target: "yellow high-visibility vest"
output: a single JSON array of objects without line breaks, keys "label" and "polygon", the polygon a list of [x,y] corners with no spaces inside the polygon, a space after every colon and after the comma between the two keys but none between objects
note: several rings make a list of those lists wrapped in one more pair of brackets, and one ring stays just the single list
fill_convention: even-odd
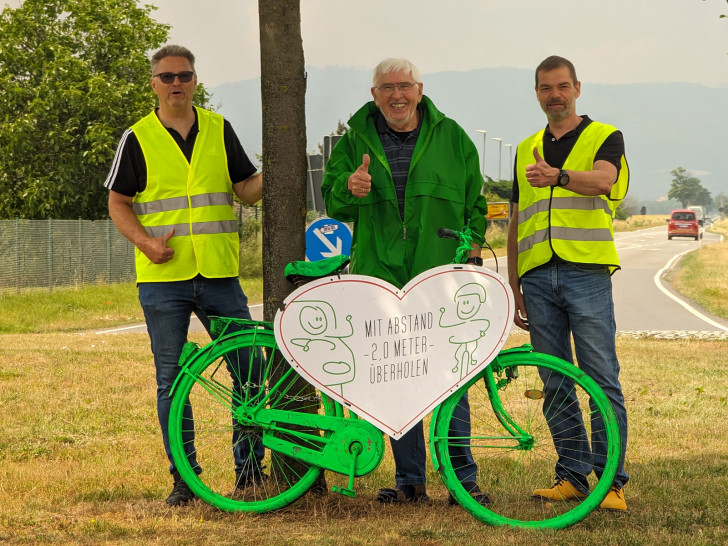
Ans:
[{"label": "yellow high-visibility vest", "polygon": [[161,282],[187,280],[199,274],[209,278],[237,277],[239,267],[239,246],[238,227],[233,208],[233,191],[228,169],[224,140],[224,121],[222,116],[196,107],[199,129],[190,163],[154,112],[135,124],[132,129],[140,144],[146,162],[147,176],[147,187],[133,198],[133,209],[145,230],[151,237],[161,237],[174,228],[175,232],[166,244],[175,250],[173,259],[163,264],[153,264],[139,249],[135,251],[137,282]]},{"label": "yellow high-visibility vest", "polygon": [[[619,204],[626,194],[629,181],[629,172],[625,157],[621,157],[621,169],[609,195],[585,196],[571,191],[566,187],[533,188],[527,181],[525,176],[526,166],[535,163],[533,151],[537,147],[542,158],[544,129],[519,143],[517,154],[517,168],[519,184],[518,221],[518,277],[532,269],[548,262],[554,254],[569,262],[606,265],[612,273],[620,268],[613,233],[613,218]],[[592,121],[581,133],[562,168],[566,170],[584,171],[592,170],[595,155],[608,136],[617,129],[612,126]]]}]

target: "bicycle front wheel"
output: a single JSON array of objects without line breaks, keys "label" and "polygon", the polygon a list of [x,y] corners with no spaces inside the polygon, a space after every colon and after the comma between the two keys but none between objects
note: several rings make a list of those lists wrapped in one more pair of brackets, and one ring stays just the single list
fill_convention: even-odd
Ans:
[{"label": "bicycle front wheel", "polygon": [[278,350],[272,329],[264,322],[254,327],[246,325],[244,330],[221,336],[189,357],[174,388],[169,422],[170,442],[174,463],[180,475],[198,497],[221,510],[244,512],[266,512],[289,504],[305,493],[314,483],[322,471],[320,467],[296,460],[282,451],[264,448],[263,435],[309,447],[325,433],[311,427],[290,426],[285,423],[256,422],[256,410],[260,408],[296,412],[332,414],[335,410],[329,399],[323,401],[316,391],[293,371]]},{"label": "bicycle front wheel", "polygon": [[[600,387],[577,367],[552,356],[517,349],[502,352],[487,368],[440,406],[435,426],[435,449],[441,475],[451,493],[466,510],[480,520],[493,525],[540,528],[563,528],[578,522],[594,510],[608,493],[617,470],[621,445],[618,423],[610,402]],[[582,482],[585,492],[577,499],[548,499],[534,495],[535,489],[550,488],[556,474],[575,483]],[[481,505],[470,496],[457,477],[470,461],[462,454],[468,447],[477,466],[477,483],[488,496],[489,504]],[[461,418],[470,405],[470,426]]]}]

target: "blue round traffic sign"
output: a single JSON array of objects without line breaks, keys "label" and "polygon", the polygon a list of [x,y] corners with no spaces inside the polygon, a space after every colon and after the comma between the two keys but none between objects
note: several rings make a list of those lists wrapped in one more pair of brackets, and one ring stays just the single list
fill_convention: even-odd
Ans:
[{"label": "blue round traffic sign", "polygon": [[305,256],[308,261],[317,261],[325,258],[343,254],[350,255],[352,237],[351,232],[347,225],[334,219],[325,217],[316,220],[310,224],[306,231],[305,236],[306,249]]}]

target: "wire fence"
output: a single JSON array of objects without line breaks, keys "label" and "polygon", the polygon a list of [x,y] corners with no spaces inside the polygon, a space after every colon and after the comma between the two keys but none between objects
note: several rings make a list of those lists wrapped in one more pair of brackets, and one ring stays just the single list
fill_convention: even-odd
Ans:
[{"label": "wire fence", "polygon": [[[0,220],[0,294],[17,293],[33,289],[51,291],[57,288],[76,287],[93,284],[113,284],[135,281],[134,245],[121,235],[111,220],[26,220],[22,219]],[[236,212],[243,250],[260,258],[260,249],[251,248],[244,242],[254,233],[258,233],[261,226],[249,223],[263,221],[260,206],[236,206]],[[487,239],[495,246],[505,246],[505,231],[497,220],[489,220]],[[306,225],[326,215],[324,210],[315,210],[309,203]],[[241,257],[241,275],[246,276],[256,269],[246,262],[249,270],[243,271],[243,262]]]},{"label": "wire fence", "polygon": [[[135,281],[134,246],[121,235],[111,220],[15,220],[0,220],[0,293],[20,292],[32,289],[52,290],[63,287],[131,282]],[[241,229],[244,222],[261,220],[258,207],[238,207],[238,219]]]},{"label": "wire fence", "polygon": [[0,220],[0,292],[19,292],[34,288],[51,290],[55,288],[96,283],[116,283],[132,281],[135,277],[134,266],[134,247],[120,234],[111,220],[16,220]]}]

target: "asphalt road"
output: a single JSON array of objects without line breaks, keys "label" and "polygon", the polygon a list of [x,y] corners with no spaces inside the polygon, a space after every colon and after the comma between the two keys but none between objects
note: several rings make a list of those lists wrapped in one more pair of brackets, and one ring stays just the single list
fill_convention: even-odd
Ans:
[{"label": "asphalt road", "polygon": [[693,303],[678,295],[664,279],[664,275],[682,254],[692,251],[702,245],[720,242],[719,235],[706,232],[700,241],[681,237],[667,240],[666,227],[658,227],[638,231],[617,233],[615,238],[622,266],[613,276],[613,287],[617,330],[639,330],[728,331],[728,321],[713,316]]},{"label": "asphalt road", "polygon": [[[700,242],[688,238],[676,237],[668,242],[666,225],[637,231],[615,233],[615,239],[622,268],[613,275],[613,294],[617,327],[617,331],[728,331],[728,321],[714,316],[676,293],[662,277],[681,255],[697,248],[701,245],[719,242],[720,236],[706,232]],[[498,273],[506,277],[506,256],[498,259]],[[497,270],[493,258],[484,261],[484,266]]]},{"label": "asphalt road", "polygon": [[[146,325],[142,323],[100,330],[95,333],[100,334],[111,334],[134,333],[146,333]],[[251,315],[254,320],[263,320],[263,304],[258,304],[256,305],[251,305],[250,308]],[[190,331],[204,331],[204,328],[197,317],[193,314],[191,317],[190,327]]]},{"label": "asphalt road", "polygon": [[[719,236],[706,232],[702,240],[696,241],[686,238],[676,238],[668,242],[665,227],[657,227],[638,231],[617,233],[615,238],[622,266],[613,276],[615,311],[618,331],[728,331],[728,321],[712,316],[708,312],[678,295],[662,277],[680,255],[695,249],[701,245],[719,242]],[[143,323],[98,331],[99,334],[140,333],[147,331]],[[254,319],[262,321],[263,305],[253,305],[250,310]],[[506,258],[498,258],[498,272],[506,278]],[[199,331],[203,328],[196,317],[192,316],[191,331]],[[485,266],[496,270],[495,259],[485,260]]]}]

